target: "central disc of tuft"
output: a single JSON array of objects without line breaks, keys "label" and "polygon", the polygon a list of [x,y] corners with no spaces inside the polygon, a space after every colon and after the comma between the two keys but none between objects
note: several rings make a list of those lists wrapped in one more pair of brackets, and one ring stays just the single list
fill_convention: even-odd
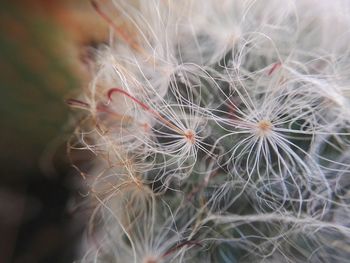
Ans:
[{"label": "central disc of tuft", "polygon": [[184,133],[184,135],[187,141],[192,144],[195,144],[195,132],[192,130],[186,130]]},{"label": "central disc of tuft", "polygon": [[158,259],[152,256],[150,257],[148,257],[143,260],[143,263],[159,263]]},{"label": "central disc of tuft", "polygon": [[263,120],[259,121],[257,126],[259,135],[265,135],[272,131],[273,126],[271,122],[267,120]]}]

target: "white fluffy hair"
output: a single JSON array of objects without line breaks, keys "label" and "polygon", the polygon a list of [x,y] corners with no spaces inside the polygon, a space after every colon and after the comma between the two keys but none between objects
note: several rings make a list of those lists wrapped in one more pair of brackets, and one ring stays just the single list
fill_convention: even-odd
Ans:
[{"label": "white fluffy hair", "polygon": [[350,255],[350,48],[350,2],[346,0],[176,0],[100,0],[92,2],[98,14],[109,24],[111,31],[109,43],[96,50],[91,83],[81,97],[70,101],[72,106],[84,109],[87,114],[80,127],[74,146],[80,149],[88,149],[97,155],[86,179],[91,188],[90,197],[97,202],[91,221],[96,242],[88,242],[86,253],[81,262],[159,263],[164,262],[348,262]]}]

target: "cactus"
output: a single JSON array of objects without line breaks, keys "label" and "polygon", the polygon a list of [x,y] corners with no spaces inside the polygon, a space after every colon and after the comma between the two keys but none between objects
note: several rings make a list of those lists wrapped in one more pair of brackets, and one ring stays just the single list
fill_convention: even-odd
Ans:
[{"label": "cactus", "polygon": [[237,0],[177,0],[130,1],[124,0],[104,1],[92,1],[94,9],[111,27],[110,42],[95,49],[91,83],[81,96],[67,101],[71,106],[79,108],[85,113],[76,132],[76,136],[70,147],[93,152],[95,157],[85,179],[90,188],[90,198],[96,202],[90,223],[95,242],[89,242],[81,262],[132,262],[139,263],[184,262],[347,262],[350,252],[349,206],[350,174],[349,121],[350,113],[349,43],[350,5],[344,1],[286,0],[251,1]]}]

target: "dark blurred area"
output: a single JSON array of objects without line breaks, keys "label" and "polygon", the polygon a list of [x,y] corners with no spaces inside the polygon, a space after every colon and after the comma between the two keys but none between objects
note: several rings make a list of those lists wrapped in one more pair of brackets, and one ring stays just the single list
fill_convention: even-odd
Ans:
[{"label": "dark blurred area", "polygon": [[87,1],[55,1],[51,0],[13,1],[1,1],[0,16],[0,86],[1,96],[0,111],[1,121],[0,154],[1,173],[0,188],[0,262],[28,263],[33,262],[72,262],[79,258],[79,244],[86,222],[86,216],[77,209],[81,197],[79,190],[83,180],[72,167],[66,152],[66,142],[74,127],[74,122],[70,121],[71,110],[65,105],[65,99],[76,94],[89,80],[89,76],[84,70],[82,55],[87,45],[101,40],[107,32],[100,18],[96,15]]}]

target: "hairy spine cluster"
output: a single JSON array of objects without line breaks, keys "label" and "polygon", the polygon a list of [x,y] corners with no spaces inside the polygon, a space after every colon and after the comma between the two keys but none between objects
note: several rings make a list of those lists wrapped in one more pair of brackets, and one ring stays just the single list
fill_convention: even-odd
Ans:
[{"label": "hairy spine cluster", "polygon": [[110,42],[96,50],[90,87],[78,98],[69,100],[69,105],[86,111],[70,147],[75,149],[92,151],[96,156],[85,179],[91,188],[90,195],[95,206],[90,225],[96,241],[89,243],[81,262],[129,262],[142,263],[187,262],[347,262],[350,255],[350,119],[350,52],[349,47],[350,5],[346,1],[286,0],[225,0],[221,1],[177,0],[128,1],[124,0],[101,0],[92,2],[95,9],[111,28]]}]

